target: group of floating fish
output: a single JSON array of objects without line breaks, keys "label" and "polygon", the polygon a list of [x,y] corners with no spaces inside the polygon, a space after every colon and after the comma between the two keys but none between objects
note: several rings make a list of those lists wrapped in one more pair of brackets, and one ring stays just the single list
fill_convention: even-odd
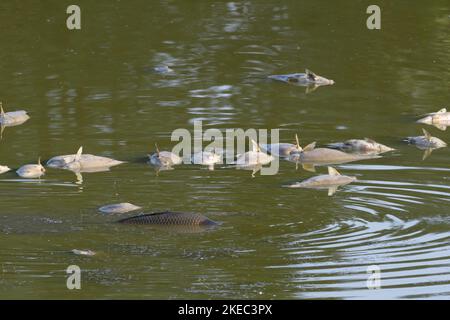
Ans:
[{"label": "group of floating fish", "polygon": [[[356,180],[356,177],[342,175],[330,165],[346,163],[361,160],[379,158],[381,154],[395,150],[368,138],[362,139],[353,139],[342,142],[329,144],[326,148],[316,148],[316,142],[311,143],[304,147],[300,146],[298,136],[295,134],[295,143],[259,144],[252,139],[252,150],[238,156],[233,163],[237,168],[252,169],[254,173],[277,157],[302,165],[305,170],[315,171],[315,165],[328,166],[328,174],[319,175],[284,187],[293,188],[327,188],[329,195],[333,195],[339,186],[348,184]],[[82,181],[81,173],[103,171],[125,162],[89,154],[84,154],[81,146],[76,154],[55,156],[46,162],[46,167],[70,170],[77,175],[78,181]],[[119,220],[118,222],[126,224],[190,225],[205,226],[217,225],[216,223],[201,215],[191,213],[159,212],[161,213],[144,214]],[[334,81],[317,75],[307,69],[305,73],[297,73],[285,75],[273,75],[268,77],[271,79],[306,87],[308,92],[325,85],[333,85]],[[448,146],[445,142],[438,138],[432,136],[423,128],[423,136],[407,137],[405,141],[425,151],[423,159],[430,155],[433,150]],[[149,163],[159,170],[168,170],[182,163],[182,159],[171,151],[160,151],[156,144],[156,152],[149,155]],[[222,162],[226,151],[216,149],[209,151],[202,151],[193,155],[192,160],[193,164],[206,165],[212,170],[215,164]],[[445,108],[423,116],[417,123],[432,125],[443,131],[450,125],[450,113]],[[0,116],[1,134],[5,127],[20,125],[29,119],[27,112],[23,110],[5,113],[0,101],[1,116]],[[16,172],[21,178],[39,178],[44,175],[46,171],[39,159],[37,164],[27,164],[19,168]],[[100,207],[100,211],[106,213],[124,213],[137,210],[142,208],[128,203],[121,203]],[[173,72],[168,66],[155,67],[154,71],[163,74]],[[0,174],[12,170],[6,166],[0,166]],[[77,254],[91,255],[78,250]]]}]

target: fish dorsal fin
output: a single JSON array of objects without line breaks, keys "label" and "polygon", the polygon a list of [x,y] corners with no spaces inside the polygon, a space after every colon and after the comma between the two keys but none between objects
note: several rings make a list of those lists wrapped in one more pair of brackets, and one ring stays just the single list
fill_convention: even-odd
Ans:
[{"label": "fish dorsal fin", "polygon": [[157,143],[155,143],[156,151],[156,152],[159,157],[160,151]]},{"label": "fish dorsal fin", "polygon": [[252,151],[256,152],[260,152],[260,147],[255,140],[251,139],[252,147]]},{"label": "fish dorsal fin", "polygon": [[439,114],[442,113],[446,113],[447,111],[447,109],[445,108],[443,108],[441,109],[435,113]]},{"label": "fish dorsal fin", "polygon": [[38,165],[41,166],[41,157],[38,157]]},{"label": "fish dorsal fin", "polygon": [[5,113],[3,109],[2,102],[0,102],[0,111],[1,117],[4,117],[5,115]]},{"label": "fish dorsal fin", "polygon": [[298,134],[295,134],[295,138],[296,148],[301,151],[302,151],[302,147],[300,146],[299,141]]},{"label": "fish dorsal fin", "polygon": [[373,144],[377,143],[372,139],[368,138],[364,138],[365,141],[369,143]]},{"label": "fish dorsal fin", "polygon": [[316,78],[316,74],[308,69],[305,69],[305,71],[307,78],[311,80],[315,80]]},{"label": "fish dorsal fin", "polygon": [[310,151],[314,150],[316,146],[316,142],[315,141],[309,144],[305,147],[304,146],[303,151]]},{"label": "fish dorsal fin", "polygon": [[431,135],[427,130],[423,129],[422,130],[426,139],[429,140],[433,137]]},{"label": "fish dorsal fin", "polygon": [[82,153],[83,149],[83,148],[81,145],[80,148],[79,148],[75,157],[74,161],[79,161],[81,158]]},{"label": "fish dorsal fin", "polygon": [[334,168],[329,166],[328,169],[328,174],[332,176],[337,176],[342,175]]}]

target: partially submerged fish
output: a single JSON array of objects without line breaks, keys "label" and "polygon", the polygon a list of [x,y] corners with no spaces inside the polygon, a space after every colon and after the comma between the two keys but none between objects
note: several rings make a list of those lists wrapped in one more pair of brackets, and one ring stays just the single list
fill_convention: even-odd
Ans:
[{"label": "partially submerged fish", "polygon": [[71,250],[71,252],[77,255],[90,256],[94,256],[96,253],[94,251],[85,249],[85,250],[84,250],[75,249]]},{"label": "partially submerged fish", "polygon": [[0,165],[0,174],[7,172],[11,170],[8,166],[4,166]]},{"label": "partially submerged fish", "polygon": [[302,167],[306,170],[314,172],[316,165],[326,165],[339,164],[357,161],[362,160],[380,158],[380,156],[371,154],[356,154],[348,153],[338,150],[326,148],[315,148],[316,143],[314,142],[308,145],[299,152],[294,152],[290,154],[288,160],[297,164],[302,164]]},{"label": "partially submerged fish", "polygon": [[211,170],[214,170],[214,165],[221,162],[222,158],[220,154],[216,153],[214,149],[213,151],[201,151],[197,153],[195,153],[192,157],[192,161],[194,164],[205,165]]},{"label": "partially submerged fish", "polygon": [[155,144],[156,150],[156,152],[150,155],[149,156],[150,162],[153,166],[165,168],[170,168],[175,165],[178,165],[182,163],[182,159],[179,156],[172,152],[166,151],[160,151],[157,144]]},{"label": "partially submerged fish", "polygon": [[332,85],[336,82],[318,75],[307,69],[306,68],[305,73],[297,73],[282,75],[272,75],[268,78],[275,80],[297,85],[302,86],[308,87],[307,92],[314,91],[317,87],[327,85]]},{"label": "partially submerged fish", "polygon": [[193,213],[185,213],[165,211],[165,212],[146,214],[125,218],[117,221],[118,223],[127,224],[152,225],[184,225],[207,226],[213,226],[219,224],[211,220],[205,216]]},{"label": "partially submerged fish", "polygon": [[366,153],[366,154],[370,153],[379,154],[384,153],[395,150],[395,149],[389,147],[379,143],[371,139],[365,138],[364,140],[358,139],[351,139],[344,142],[333,143],[328,145],[328,147],[341,150],[347,152],[353,152]]},{"label": "partially submerged fish", "polygon": [[286,185],[285,187],[292,188],[307,188],[328,189],[328,195],[330,196],[334,194],[337,190],[339,186],[345,185],[355,181],[358,179],[356,177],[350,176],[341,175],[337,170],[332,167],[328,167],[328,174],[316,176],[294,184],[290,185]]},{"label": "partially submerged fish", "polygon": [[99,211],[103,213],[110,214],[120,214],[129,212],[141,209],[141,207],[134,205],[130,203],[120,203],[116,204],[106,205],[99,208]]},{"label": "partially submerged fish", "polygon": [[27,113],[26,111],[22,110],[10,112],[5,113],[3,109],[2,102],[0,102],[0,125],[3,126],[13,126],[22,124],[30,118]]},{"label": "partially submerged fish", "polygon": [[101,171],[105,171],[101,169],[106,169],[123,163],[125,162],[105,157],[88,154],[82,154],[83,148],[81,147],[77,150],[77,154],[63,155],[54,157],[47,161],[46,166],[53,168],[68,169],[68,170],[84,172]]},{"label": "partially submerged fish", "polygon": [[422,130],[424,134],[425,135],[421,136],[408,137],[404,140],[407,142],[414,145],[418,148],[422,150],[426,150],[423,156],[423,160],[424,160],[431,154],[433,150],[445,147],[447,146],[447,143],[440,139],[436,137],[431,136],[431,135],[427,130],[423,129]]},{"label": "partially submerged fish", "polygon": [[39,178],[43,175],[45,174],[45,168],[41,165],[40,158],[38,160],[38,164],[28,164],[23,166],[19,168],[16,172],[20,177],[25,178]]},{"label": "partially submerged fish", "polygon": [[450,113],[449,111],[448,113],[446,108],[442,108],[442,109],[436,112],[427,114],[424,118],[417,120],[417,123],[432,125],[439,129],[444,131],[449,125],[450,127]]},{"label": "partially submerged fish", "polygon": [[283,157],[287,157],[293,152],[299,152],[303,150],[300,146],[298,136],[299,135],[295,134],[295,138],[296,144],[287,143],[267,144],[260,144],[261,149],[266,152],[267,152],[274,156]]},{"label": "partially submerged fish", "polygon": [[252,150],[238,156],[236,161],[234,163],[238,169],[252,170],[252,176],[254,177],[255,173],[259,171],[263,165],[269,164],[274,158],[266,153],[262,152],[260,147],[252,138],[251,140],[252,146]]}]

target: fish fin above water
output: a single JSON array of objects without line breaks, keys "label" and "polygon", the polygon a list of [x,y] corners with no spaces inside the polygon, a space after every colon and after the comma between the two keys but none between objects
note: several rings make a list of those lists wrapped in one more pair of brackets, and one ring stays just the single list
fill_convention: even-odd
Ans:
[{"label": "fish fin above water", "polygon": [[305,69],[305,71],[306,75],[309,80],[314,81],[316,80],[316,74],[308,69]]},{"label": "fish fin above water", "polygon": [[42,166],[41,165],[41,157],[38,157],[38,163],[37,161],[38,165]]},{"label": "fish fin above water", "polygon": [[425,150],[423,155],[422,160],[426,160],[431,154],[433,150],[432,148],[429,148]]},{"label": "fish fin above water", "polygon": [[76,157],[75,155],[74,161],[79,161],[81,158],[82,153],[83,149],[83,148],[81,145],[77,152]]},{"label": "fish fin above water", "polygon": [[331,196],[335,194],[338,188],[338,186],[331,186],[333,187],[329,187],[328,190],[328,196]]},{"label": "fish fin above water", "polygon": [[252,147],[252,151],[256,152],[260,152],[260,147],[255,140],[251,139]]},{"label": "fish fin above water", "polygon": [[316,142],[315,141],[309,144],[304,148],[303,147],[303,151],[310,151],[314,150],[316,146]]},{"label": "fish fin above water", "polygon": [[303,169],[310,172],[316,172],[314,164],[307,164],[303,163],[302,166]]},{"label": "fish fin above water", "polygon": [[155,143],[156,152],[159,158],[160,151],[157,143]]},{"label": "fish fin above water", "polygon": [[431,135],[427,130],[423,129],[422,130],[424,135],[426,139],[430,141],[432,137]]},{"label": "fish fin above water", "polygon": [[445,113],[447,112],[447,109],[445,108],[444,108],[440,109],[440,110],[436,112],[436,114]]},{"label": "fish fin above water", "polygon": [[299,142],[298,134],[296,132],[295,136],[295,140],[296,146],[298,150],[302,151],[302,149]]},{"label": "fish fin above water", "polygon": [[336,169],[330,166],[328,168],[328,174],[331,176],[337,176],[341,175]]},{"label": "fish fin above water", "polygon": [[0,114],[2,118],[5,116],[5,113],[3,109],[2,102],[0,102]]}]

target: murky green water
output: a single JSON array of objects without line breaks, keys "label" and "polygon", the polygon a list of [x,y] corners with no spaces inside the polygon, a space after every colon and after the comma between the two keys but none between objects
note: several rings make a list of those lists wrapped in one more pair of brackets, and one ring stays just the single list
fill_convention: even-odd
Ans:
[{"label": "murky green water", "polygon": [[[449,1],[409,2],[377,1],[382,10],[382,31],[370,31],[366,27],[367,0],[336,4],[326,1],[252,1],[234,2],[206,1],[78,1],[82,11],[82,31],[69,32],[65,27],[67,1],[3,1],[0,5],[0,99],[8,111],[26,109],[32,118],[23,125],[5,129],[0,145],[0,164],[15,168],[38,159],[74,152],[83,144],[86,152],[130,162],[108,172],[84,174],[84,183],[78,186],[72,172],[50,169],[40,182],[19,180],[13,171],[0,176],[0,298],[441,298],[450,298],[450,149],[439,149],[423,162],[421,151],[402,142],[403,137],[421,134],[421,126],[414,123],[415,116],[449,106],[450,61]],[[249,172],[221,166],[214,171],[187,164],[157,175],[144,159],[157,141],[163,150],[171,148],[170,135],[175,128],[192,128],[194,120],[203,120],[204,128],[280,128],[281,141],[290,142],[298,131],[303,142],[317,141],[320,145],[351,138],[369,137],[398,149],[380,159],[336,166],[342,173],[356,175],[360,181],[341,188],[332,198],[324,191],[281,188],[281,185],[314,175],[283,161],[278,175],[251,177]],[[119,225],[96,210],[100,205],[126,201],[142,206],[149,212],[168,209],[201,213],[224,224],[216,230],[197,233],[171,232],[165,229]],[[305,95],[304,88],[266,80],[268,74],[302,72],[306,67],[337,82]],[[82,290],[66,290],[66,268],[73,263],[82,268]],[[381,290],[366,289],[368,265],[378,265],[382,271]],[[171,76],[151,73],[153,65],[168,64],[176,71]],[[69,251],[86,248],[99,252],[95,257],[75,256]],[[426,127],[434,135],[450,142],[449,132]]]}]

